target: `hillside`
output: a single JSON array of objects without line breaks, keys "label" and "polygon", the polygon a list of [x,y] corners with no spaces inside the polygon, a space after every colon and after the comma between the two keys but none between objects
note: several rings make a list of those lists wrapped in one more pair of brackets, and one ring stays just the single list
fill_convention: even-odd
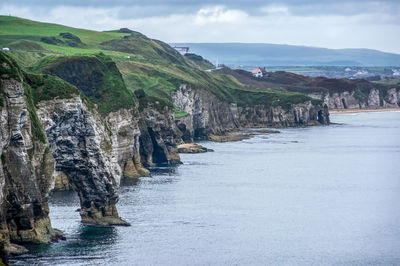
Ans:
[{"label": "hillside", "polygon": [[[290,93],[265,89],[255,92],[247,88],[230,75],[218,75],[201,70],[213,67],[211,63],[199,56],[190,54],[184,57],[167,44],[160,41],[151,39],[140,33],[128,29],[103,32],[72,28],[61,25],[37,22],[15,17],[0,16],[0,42],[2,46],[11,48],[10,54],[26,72],[53,74],[65,79],[74,85],[93,102],[99,105],[100,110],[107,112],[126,106],[137,100],[132,92],[142,89],[147,97],[140,98],[139,103],[146,104],[150,101],[156,101],[155,97],[159,99],[161,103],[172,106],[171,92],[176,91],[182,83],[195,88],[202,88],[210,91],[220,99],[227,102],[242,105],[250,105],[259,104],[261,99],[265,99],[268,104],[294,104],[310,100],[307,96],[295,93]],[[93,73],[99,76],[100,83],[96,84],[87,79],[94,76],[87,73]],[[62,62],[76,62],[80,62],[75,68]],[[118,81],[119,77],[117,72],[121,73],[123,82]],[[107,71],[103,66],[106,64],[111,64]],[[111,70],[114,63],[118,70]],[[100,90],[94,93],[93,89]]]},{"label": "hillside", "polygon": [[300,65],[305,66],[400,66],[400,54],[387,53],[375,50],[367,49],[331,49],[312,47],[289,45],[258,43],[175,43],[172,45],[183,46],[190,46],[190,52],[198,54],[215,63],[217,59],[221,63],[234,67],[243,66],[296,66]]},{"label": "hillside", "polygon": [[344,91],[360,89],[368,93],[372,89],[378,89],[384,91],[392,88],[396,88],[400,89],[400,85],[392,84],[376,83],[368,81],[364,79],[342,79],[319,77],[314,78],[312,77],[304,76],[289,72],[282,71],[268,72],[268,75],[261,78],[257,78],[247,71],[238,69],[236,70],[225,67],[212,72],[226,75],[230,75],[236,78],[240,82],[253,89],[268,88],[284,91],[298,92],[307,94],[314,93],[339,93]]},{"label": "hillside", "polygon": [[378,82],[371,82],[364,79],[355,79],[316,77],[312,77],[304,76],[289,72],[279,71],[266,73],[263,77],[256,78],[248,71],[223,67],[212,72],[224,75],[230,75],[234,77],[248,88],[257,91],[263,88],[268,88],[281,91],[303,93],[317,99],[321,99],[331,109],[347,109],[380,108],[385,107],[396,108],[400,106],[400,84],[396,83],[399,80],[385,80]]}]

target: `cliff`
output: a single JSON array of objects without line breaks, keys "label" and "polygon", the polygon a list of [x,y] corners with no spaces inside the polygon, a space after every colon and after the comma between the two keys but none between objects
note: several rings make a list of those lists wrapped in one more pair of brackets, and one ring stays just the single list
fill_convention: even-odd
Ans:
[{"label": "cliff", "polygon": [[193,141],[193,139],[208,139],[211,134],[216,135],[222,135],[228,131],[237,129],[241,127],[275,127],[302,126],[322,124],[329,124],[329,114],[326,106],[321,103],[313,103],[309,100],[284,106],[271,104],[248,104],[228,103],[220,99],[209,91],[204,89],[194,89],[186,85],[182,85],[177,91],[172,94],[173,101],[175,105],[188,114],[188,115],[176,119],[176,122],[183,135],[184,141]]},{"label": "cliff", "polygon": [[[120,218],[116,207],[121,178],[134,178],[150,174],[147,168],[159,165],[172,165],[180,163],[177,145],[196,139],[207,139],[214,135],[223,135],[229,131],[248,126],[302,126],[329,123],[329,115],[321,100],[315,100],[303,94],[269,90],[250,91],[235,79],[229,76],[216,75],[199,69],[200,58],[196,58],[197,66],[182,56],[166,44],[135,33],[121,39],[99,33],[93,33],[104,39],[112,38],[99,46],[109,51],[117,51],[112,58],[102,53],[81,56],[81,50],[76,55],[18,52],[0,53],[0,155],[0,254],[27,251],[16,244],[35,243],[48,243],[60,237],[60,232],[52,228],[49,218],[48,198],[52,190],[71,188],[77,192],[80,200],[80,215],[83,223],[97,225],[130,225]],[[135,46],[141,54],[132,61],[120,56],[123,51],[131,52]],[[82,31],[79,36],[88,45],[80,49],[95,48],[86,37],[87,31]]]},{"label": "cliff", "polygon": [[316,93],[308,94],[312,97],[318,99],[322,99],[327,106],[331,109],[335,110],[352,109],[367,109],[392,108],[396,108],[400,107],[400,88],[390,88],[386,90],[381,90],[372,88],[368,91],[364,92],[360,92],[360,90],[346,90],[341,92],[325,93]]},{"label": "cliff", "polygon": [[78,194],[81,203],[80,214],[83,223],[98,225],[130,225],[119,217],[116,207],[118,200],[118,188],[122,177],[136,177],[150,174],[142,165],[151,166],[158,164],[173,164],[180,163],[177,146],[181,141],[181,135],[174,122],[174,111],[167,106],[154,107],[154,103],[141,103],[104,114],[99,113],[96,106],[74,86],[54,76],[23,73],[12,59],[1,53],[0,127],[1,131],[0,148],[1,159],[0,166],[0,244],[5,251],[12,254],[27,251],[14,243],[48,243],[60,237],[60,233],[52,228],[49,216],[48,197],[57,182],[73,188]]},{"label": "cliff", "polygon": [[400,106],[400,86],[398,85],[372,82],[361,79],[337,79],[321,77],[314,78],[283,71],[269,72],[267,76],[260,78],[254,78],[250,72],[242,70],[234,70],[227,68],[223,68],[214,72],[221,74],[231,75],[244,84],[253,89],[258,88],[271,88],[277,90],[303,93],[313,98],[322,100],[327,105],[329,109],[372,109],[392,107],[396,108]]},{"label": "cliff", "polygon": [[[242,90],[239,84],[227,77],[215,79],[204,72],[196,72],[202,80],[201,86],[192,86],[184,83],[168,95],[161,91],[165,97],[151,96],[138,88],[133,93],[126,86],[122,76],[114,62],[104,55],[59,57],[44,61],[41,65],[41,73],[26,73],[9,57],[1,52],[1,90],[0,94],[1,120],[1,154],[0,183],[1,243],[10,254],[17,251],[15,243],[49,243],[61,234],[52,228],[49,218],[48,197],[53,188],[69,187],[77,191],[81,205],[80,212],[82,223],[98,225],[130,225],[119,217],[116,206],[121,178],[133,178],[150,174],[146,167],[157,165],[172,165],[180,163],[177,146],[185,140],[208,138],[212,135],[223,135],[228,131],[248,126],[300,126],[329,123],[329,114],[320,101],[312,99],[302,94],[267,91],[253,92]],[[229,82],[235,89],[219,85],[223,81]],[[185,115],[176,116],[177,110]]]},{"label": "cliff", "polygon": [[56,162],[55,167],[56,173],[66,175],[73,189],[77,191],[81,204],[80,214],[83,222],[100,225],[126,225],[128,224],[119,218],[115,205],[118,200],[118,189],[122,172],[116,156],[117,151],[113,149],[111,135],[106,125],[95,111],[90,111],[79,95],[69,99],[57,99],[39,102],[37,112],[48,139],[50,150]]},{"label": "cliff", "polygon": [[53,230],[48,216],[49,210],[47,201],[54,179],[54,169],[55,161],[49,149],[48,142],[41,130],[36,111],[33,105],[30,91],[28,87],[24,87],[22,74],[14,63],[0,53],[1,64],[0,91],[0,131],[1,136],[0,143],[1,160],[0,167],[0,241],[6,250],[16,253],[20,252],[24,249],[10,243],[10,241],[14,243],[48,243],[57,237],[57,232]]}]

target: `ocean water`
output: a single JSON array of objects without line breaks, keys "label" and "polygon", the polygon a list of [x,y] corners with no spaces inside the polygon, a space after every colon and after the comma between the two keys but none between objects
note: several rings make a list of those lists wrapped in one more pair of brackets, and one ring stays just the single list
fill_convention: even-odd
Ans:
[{"label": "ocean water", "polygon": [[131,223],[132,227],[94,227],[81,225],[78,212],[79,201],[75,193],[56,193],[50,201],[52,226],[65,232],[67,240],[47,246],[31,247],[32,253],[12,258],[13,265],[400,265],[400,112],[331,115],[332,121],[339,124],[328,126],[282,129],[280,134],[260,135],[245,141],[226,143],[202,142],[204,146],[216,151],[203,154],[185,154],[181,156],[184,164],[177,167],[154,169],[151,177],[125,184],[121,187],[118,208],[121,217]]}]

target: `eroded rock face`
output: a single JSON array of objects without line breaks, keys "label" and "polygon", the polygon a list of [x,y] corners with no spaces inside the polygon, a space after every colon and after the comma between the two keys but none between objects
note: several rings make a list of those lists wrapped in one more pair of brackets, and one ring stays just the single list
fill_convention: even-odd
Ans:
[{"label": "eroded rock face", "polygon": [[[174,111],[167,106],[160,108],[151,103],[144,107],[131,107],[113,112],[99,115],[95,108],[91,109],[78,95],[65,99],[42,100],[34,107],[31,99],[30,105],[25,95],[21,79],[2,75],[0,96],[3,103],[0,107],[0,152],[1,156],[0,169],[0,243],[10,244],[9,240],[17,242],[49,243],[57,234],[51,226],[47,202],[50,191],[56,186],[60,189],[71,187],[78,192],[81,205],[80,214],[83,222],[98,225],[129,225],[119,217],[116,207],[118,200],[118,189],[122,177],[132,178],[150,174],[146,168],[158,164],[174,165],[180,162],[177,145],[182,143],[182,138],[186,141],[202,138],[208,138],[211,134],[221,135],[228,131],[241,127],[260,126],[297,126],[321,123],[329,124],[329,115],[327,109],[315,106],[310,103],[297,104],[288,110],[278,107],[268,107],[263,105],[243,107],[221,101],[207,90],[193,89],[183,85],[173,94],[174,104],[190,114],[180,119],[174,120]],[[65,79],[82,79],[81,91],[91,96],[96,90],[98,77],[90,75],[86,81],[86,70],[92,69],[92,65],[82,65],[74,59],[74,63],[68,66],[65,72],[57,73],[66,75]]]},{"label": "eroded rock face", "polygon": [[1,156],[0,169],[0,240],[8,251],[19,250],[10,244],[10,241],[18,243],[49,243],[55,235],[48,216],[49,211],[47,201],[54,179],[54,160],[45,140],[41,141],[32,132],[32,113],[28,110],[27,103],[22,82],[3,74],[0,80],[0,86],[3,92],[0,96],[3,104],[0,108],[0,152]]},{"label": "eroded rock face", "polygon": [[142,176],[149,176],[149,171],[143,167],[141,160],[139,139],[141,135],[139,127],[139,116],[136,110],[132,109],[122,109],[120,110],[109,114],[106,118],[106,120],[112,132],[111,140],[112,139],[113,156],[118,157],[118,163],[122,170],[123,177],[128,178],[136,178]]},{"label": "eroded rock face", "polygon": [[185,141],[190,143],[194,139],[199,139],[204,138],[210,134],[220,135],[221,134],[228,130],[239,127],[239,113],[236,105],[220,101],[217,97],[208,91],[199,89],[195,90],[185,85],[182,85],[177,91],[172,94],[174,104],[190,115],[176,121],[178,127],[182,132]]},{"label": "eroded rock face", "polygon": [[366,97],[353,90],[351,91],[345,91],[340,93],[324,94],[311,94],[308,96],[318,99],[322,99],[327,106],[331,109],[335,110],[352,109],[365,109],[392,108],[396,108],[400,106],[400,90],[395,88],[391,88],[384,93],[376,89],[371,89]]},{"label": "eroded rock face", "polygon": [[257,105],[253,107],[240,107],[239,110],[240,115],[239,119],[241,126],[248,127],[266,126],[277,127],[289,127],[325,124],[329,124],[329,114],[327,108],[317,107],[309,102],[294,105],[288,110],[281,107],[270,107],[262,105]]},{"label": "eroded rock face", "polygon": [[165,164],[172,165],[180,163],[180,158],[178,153],[177,146],[181,141],[181,134],[174,121],[173,112],[166,107],[163,113],[158,111],[150,105],[142,110],[139,125],[141,134],[140,137],[140,152],[143,164],[149,167],[155,164]]},{"label": "eroded rock face", "polygon": [[395,88],[392,88],[387,91],[387,94],[384,100],[383,101],[383,106],[386,107],[400,107],[400,90],[399,90]]},{"label": "eroded rock face", "polygon": [[312,105],[311,102],[293,105],[289,110],[284,109],[281,107],[271,107],[263,105],[259,105],[246,107],[239,106],[220,101],[216,96],[205,90],[199,89],[193,89],[183,84],[172,96],[174,104],[190,115],[176,120],[176,124],[183,134],[183,139],[187,142],[193,141],[193,139],[203,139],[208,138],[210,134],[217,135],[221,135],[228,131],[242,127],[249,127],[270,126],[274,127],[291,126],[300,126],[320,124],[329,124],[329,115],[328,108]]},{"label": "eroded rock face", "polygon": [[83,222],[92,224],[103,225],[127,225],[126,222],[119,218],[115,205],[118,200],[118,189],[122,172],[117,155],[113,147],[111,136],[112,132],[107,125],[94,110],[90,112],[79,96],[70,99],[64,99],[41,102],[38,106],[38,115],[46,132],[47,137],[49,141],[50,150],[56,162],[56,170],[65,174],[68,178],[73,189],[77,191],[81,202],[81,207],[80,214]]}]

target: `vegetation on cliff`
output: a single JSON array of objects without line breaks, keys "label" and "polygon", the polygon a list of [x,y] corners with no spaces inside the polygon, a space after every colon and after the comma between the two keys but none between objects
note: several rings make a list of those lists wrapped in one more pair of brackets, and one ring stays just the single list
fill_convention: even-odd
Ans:
[{"label": "vegetation on cliff", "polygon": [[188,63],[190,65],[193,67],[206,70],[215,68],[213,64],[209,61],[203,58],[202,56],[191,53],[186,53],[184,56]]},{"label": "vegetation on cliff", "polygon": [[123,108],[131,108],[134,104],[134,98],[131,91],[127,89],[120,73],[112,59],[100,52],[99,54],[83,56],[68,56],[46,57],[30,68],[32,71],[46,73],[57,76],[76,86],[80,91],[94,103],[98,105],[98,111],[105,114]]},{"label": "vegetation on cliff", "polygon": [[44,74],[25,74],[25,79],[32,91],[33,101],[35,105],[41,101],[51,100],[55,98],[64,99],[68,99],[80,94],[79,90],[74,86],[67,82],[62,79],[55,76]]},{"label": "vegetation on cliff", "polygon": [[[97,105],[101,114],[132,106],[136,100],[133,92],[140,89],[146,94],[139,101],[139,105],[143,107],[151,103],[157,103],[158,108],[162,109],[166,106],[172,106],[171,92],[177,90],[182,83],[195,88],[208,90],[222,100],[244,106],[262,104],[274,106],[280,105],[288,109],[293,104],[310,101],[309,97],[301,94],[282,91],[277,91],[274,87],[251,90],[231,75],[220,75],[203,71],[204,68],[211,68],[212,64],[199,56],[192,54],[184,56],[168,45],[160,41],[151,39],[140,33],[131,30],[99,32],[73,28],[55,24],[43,23],[12,17],[0,16],[0,39],[4,45],[15,45],[9,54],[20,63],[22,68],[28,72],[45,73],[57,76],[76,86],[81,92]],[[64,40],[66,36],[80,45],[72,45]],[[177,111],[176,116],[186,115]],[[55,39],[53,43],[45,38]],[[321,102],[313,101],[316,105]]]}]

